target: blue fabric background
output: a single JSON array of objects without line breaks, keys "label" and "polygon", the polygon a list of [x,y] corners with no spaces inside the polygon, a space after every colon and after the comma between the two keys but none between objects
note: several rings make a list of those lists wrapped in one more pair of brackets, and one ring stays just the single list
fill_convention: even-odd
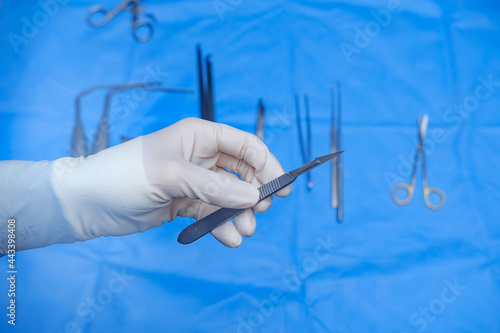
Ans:
[{"label": "blue fabric background", "polygon": [[[0,268],[0,331],[45,332],[500,332],[500,176],[500,56],[499,5],[491,1],[318,1],[229,1],[146,1],[146,10],[158,18],[154,37],[147,43],[134,42],[130,33],[130,14],[122,13],[102,29],[89,28],[84,19],[90,7],[96,3],[112,9],[119,1],[71,1],[51,7],[47,17],[38,1],[2,1],[0,9],[0,159],[50,160],[69,155],[69,145],[74,122],[74,98],[79,92],[94,85],[143,81],[151,71],[167,86],[197,88],[195,44],[201,42],[205,53],[213,54],[217,120],[250,132],[255,128],[257,98],[263,98],[267,108],[265,141],[287,171],[302,164],[293,104],[294,93],[309,93],[312,113],[313,157],[329,153],[329,86],[340,80],[343,85],[345,222],[335,223],[335,211],[330,208],[330,170],[328,166],[313,170],[314,189],[308,192],[304,178],[298,179],[289,198],[277,199],[266,214],[259,214],[257,232],[238,249],[227,249],[209,236],[186,247],[175,242],[177,235],[190,221],[180,220],[140,234],[18,252],[17,323],[15,330],[7,324],[6,268]],[[155,131],[185,117],[199,115],[197,95],[148,94],[140,98],[128,92],[134,103],[111,108],[112,144],[119,144],[121,135],[134,137]],[[433,212],[424,205],[420,171],[413,201],[403,208],[391,200],[391,189],[396,181],[409,181],[409,166],[416,143],[416,119],[427,112],[430,117],[427,145],[429,185],[442,188],[448,197],[445,207]],[[104,95],[96,93],[83,101],[83,122],[88,138],[92,138],[101,114]],[[36,19],[40,27],[23,35],[23,25]],[[27,230],[20,237],[36,237]],[[5,256],[0,261],[7,268]]]}]

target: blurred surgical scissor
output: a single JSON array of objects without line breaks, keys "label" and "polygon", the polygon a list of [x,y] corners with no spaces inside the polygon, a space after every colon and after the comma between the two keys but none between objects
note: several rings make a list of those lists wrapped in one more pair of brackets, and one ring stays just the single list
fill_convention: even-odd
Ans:
[{"label": "blurred surgical scissor", "polygon": [[[145,7],[145,5],[141,5],[139,0],[125,0],[113,9],[109,10],[99,5],[92,6],[87,16],[87,21],[89,25],[96,28],[103,27],[119,13],[122,11],[130,11],[132,14],[132,24],[131,29],[133,37],[140,42],[146,42],[152,37],[154,30],[153,24],[150,22],[155,22],[156,20],[155,16],[151,14],[143,14],[142,11]],[[104,16],[101,20],[97,20],[99,16]],[[138,32],[140,29],[142,32]]]},{"label": "blurred surgical scissor", "polygon": [[[445,203],[446,198],[444,192],[438,188],[429,188],[428,185],[426,170],[426,154],[424,150],[423,145],[426,135],[429,117],[427,114],[418,118],[418,139],[417,150],[414,159],[410,184],[400,183],[395,184],[392,190],[392,197],[395,202],[400,205],[407,205],[412,199],[416,181],[416,172],[420,155],[422,155],[424,201],[427,207],[434,210],[440,209]],[[399,188],[407,192],[407,197],[404,199],[399,199],[396,194],[396,193]],[[432,204],[429,198],[432,193],[436,194],[440,200],[438,204]]]}]

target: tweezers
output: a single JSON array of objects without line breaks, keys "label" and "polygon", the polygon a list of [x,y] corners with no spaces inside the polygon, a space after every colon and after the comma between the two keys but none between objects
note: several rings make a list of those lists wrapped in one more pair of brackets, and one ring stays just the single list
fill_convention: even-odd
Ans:
[{"label": "tweezers", "polygon": [[263,141],[264,141],[264,137],[265,117],[265,108],[262,99],[259,99],[258,104],[258,110],[257,123],[255,133],[258,138]]},{"label": "tweezers", "polygon": [[[232,219],[244,212],[246,208],[242,209],[220,208],[220,209],[185,228],[179,235],[177,241],[182,244],[188,244],[193,242],[207,234],[227,221]],[[316,159],[269,182],[258,188],[259,194],[259,202],[270,196],[294,182],[297,177],[330,160],[342,153],[342,151],[331,154],[316,158]]]},{"label": "tweezers", "polygon": [[206,83],[204,78],[203,71],[202,54],[201,45],[198,44],[196,48],[197,56],[197,66],[199,86],[201,118],[206,120],[215,121],[214,100],[214,86],[212,76],[212,71],[213,63],[210,54],[206,56],[205,60],[206,78]]},{"label": "tweezers", "polygon": [[[295,103],[296,115],[298,130],[301,152],[304,164],[307,160],[311,160],[312,154],[311,124],[310,112],[309,103],[309,99],[307,93],[304,97],[305,111],[306,133],[306,137],[305,139],[302,130],[302,123],[300,113],[300,106],[299,97],[296,93],[295,98]],[[307,175],[307,187],[310,191],[313,187],[313,183],[312,178],[309,172]]]}]

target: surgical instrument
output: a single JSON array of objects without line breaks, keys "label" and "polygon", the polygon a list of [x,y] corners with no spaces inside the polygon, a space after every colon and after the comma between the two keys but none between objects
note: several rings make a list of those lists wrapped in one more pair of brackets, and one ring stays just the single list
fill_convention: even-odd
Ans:
[{"label": "surgical instrument", "polygon": [[117,85],[99,85],[85,90],[78,94],[75,100],[75,126],[73,130],[72,138],[71,143],[71,157],[87,156],[88,154],[87,141],[83,127],[81,119],[81,100],[84,96],[89,94],[94,91],[102,89],[107,89],[115,87]]},{"label": "surgical instrument", "polygon": [[212,76],[212,66],[213,66],[211,58],[211,54],[210,54],[206,56],[206,60],[207,82],[207,98],[208,96],[207,103],[207,120],[214,121],[215,121],[214,106],[214,99],[213,92],[214,90]]},{"label": "surgical instrument", "polygon": [[[337,200],[337,222],[343,222],[343,172],[342,155],[336,160],[336,178]],[[337,81],[337,107],[336,130],[336,149],[338,150],[342,149],[342,135],[341,131],[342,127],[342,96],[341,83]]]},{"label": "surgical instrument", "polygon": [[[330,126],[331,130],[331,152],[342,150],[341,129],[341,110],[342,112],[341,103],[342,103],[341,96],[341,86],[340,82],[337,82],[335,90],[332,86],[329,87],[330,93],[330,100],[331,122]],[[337,159],[332,160],[331,169],[331,207],[337,209],[337,222],[342,222],[343,218],[343,204],[342,181],[342,166],[341,155]]]},{"label": "surgical instrument", "polygon": [[159,86],[159,81],[154,81],[150,83],[133,83],[109,85],[99,85],[85,90],[78,94],[75,101],[76,117],[71,143],[71,157],[87,156],[89,153],[87,146],[87,141],[81,119],[81,101],[84,96],[98,90],[110,89],[109,93],[106,96],[104,110],[99,123],[93,142],[92,149],[89,154],[94,154],[103,149],[109,147],[109,128],[108,117],[110,105],[110,100],[113,95],[127,89],[142,89],[152,91],[158,91],[188,93],[193,93],[193,89],[165,87]]},{"label": "surgical instrument", "polygon": [[[336,118],[335,93],[334,87],[330,87],[330,100],[331,122],[330,128],[331,130],[331,152],[337,151],[336,124],[335,118]],[[337,165],[336,160],[332,160],[331,165],[331,204],[332,208],[338,208],[338,200],[337,196],[338,192],[337,185]]]},{"label": "surgical instrument", "polygon": [[[296,93],[295,98],[295,107],[299,138],[302,158],[304,163],[311,159],[312,155],[311,125],[309,102],[308,94],[304,96],[305,111],[306,133],[306,137],[305,139],[302,130],[302,124],[300,112],[300,106],[299,97]],[[310,191],[313,187],[313,183],[311,173],[307,173],[307,186]]]},{"label": "surgical instrument", "polygon": [[175,93],[193,93],[192,89],[185,88],[165,87],[140,83],[141,84],[124,84],[116,87],[110,91],[108,93],[106,96],[104,110],[94,138],[92,150],[91,154],[95,154],[101,150],[108,148],[110,146],[109,129],[109,124],[108,120],[109,110],[111,103],[111,98],[115,95],[125,90],[134,89],[141,89],[149,91],[159,91]]},{"label": "surgical instrument", "polygon": [[201,118],[204,119],[206,118],[206,105],[205,98],[204,77],[203,73],[202,56],[201,45],[198,44],[196,48],[197,58],[197,69],[198,77],[199,89],[200,111]]},{"label": "surgical instrument", "polygon": [[[240,209],[220,208],[220,209],[185,228],[179,235],[177,241],[182,244],[188,244],[193,242],[210,232],[227,221],[232,219],[245,211],[247,209]],[[342,153],[342,151],[319,157],[312,161],[269,182],[258,188],[259,194],[259,201],[263,200],[294,182],[297,177],[330,160]]]},{"label": "surgical instrument", "polygon": [[[140,42],[145,42],[151,39],[154,32],[154,28],[152,22],[156,22],[155,16],[151,14],[142,14],[142,10],[145,8],[145,5],[141,5],[139,0],[123,0],[120,4],[113,9],[109,10],[99,5],[91,7],[87,17],[87,23],[94,28],[99,28],[104,26],[122,11],[128,11],[132,13],[132,22],[131,29],[134,39]],[[95,20],[100,16],[105,16],[100,20]],[[139,29],[144,32],[139,33]]]},{"label": "surgical instrument", "polygon": [[[426,113],[424,116],[418,118],[418,138],[417,147],[414,159],[411,177],[410,184],[400,183],[395,184],[392,190],[392,197],[395,202],[400,205],[406,205],[412,200],[416,181],[416,172],[420,155],[422,155],[422,167],[424,198],[425,205],[432,210],[437,210],[443,207],[446,199],[445,194],[440,188],[429,188],[428,185],[426,165],[426,153],[424,149],[424,142],[428,126],[428,121],[429,117]],[[400,189],[408,193],[405,199],[399,199],[396,192]],[[433,204],[430,200],[430,195],[433,193],[439,197],[439,203]]]},{"label": "surgical instrument", "polygon": [[[116,93],[125,89],[136,88],[144,87],[143,88],[149,87],[142,83],[130,83],[128,84],[124,84],[113,86],[106,96],[104,110],[101,116],[100,122],[94,135],[94,139],[92,144],[92,148],[90,152],[91,155],[96,153],[109,147],[110,145],[110,140],[109,133],[110,133],[108,117],[109,113],[109,106],[110,96]],[[156,84],[157,82],[153,83]]]},{"label": "surgical instrument", "polygon": [[213,89],[212,70],[212,66],[213,66],[210,54],[206,56],[205,60],[206,78],[206,83],[204,78],[202,56],[201,46],[198,43],[197,48],[197,67],[199,86],[200,104],[200,108],[201,118],[206,120],[215,121],[214,99],[213,95],[214,87]]},{"label": "surgical instrument", "polygon": [[263,141],[264,141],[264,137],[265,117],[265,108],[262,99],[258,99],[258,108],[257,121],[255,133],[258,138]]}]

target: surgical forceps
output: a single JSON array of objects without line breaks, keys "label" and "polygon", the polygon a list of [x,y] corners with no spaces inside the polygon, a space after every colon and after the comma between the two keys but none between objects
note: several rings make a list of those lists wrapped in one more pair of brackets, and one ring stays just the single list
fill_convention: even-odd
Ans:
[{"label": "surgical forceps", "polygon": [[212,66],[213,68],[212,58],[211,54],[207,55],[205,59],[206,79],[205,83],[203,72],[202,52],[200,43],[196,46],[197,58],[197,67],[199,84],[200,102],[201,118],[207,120],[211,121],[215,121],[214,94],[214,86],[212,76]]},{"label": "surgical forceps", "polygon": [[[300,112],[300,106],[299,97],[296,93],[295,98],[295,107],[299,138],[302,157],[304,163],[311,159],[312,155],[311,123],[310,113],[309,100],[308,95],[304,96],[305,111],[306,133],[306,137],[305,139],[302,130],[302,124]],[[313,187],[313,183],[311,173],[307,173],[307,186],[310,191]]]},{"label": "surgical forceps", "polygon": [[[103,27],[117,15],[122,11],[128,11],[132,13],[132,22],[131,29],[134,39],[140,42],[146,42],[151,38],[154,32],[154,28],[152,22],[156,22],[155,16],[151,14],[142,14],[141,10],[145,9],[145,5],[140,5],[140,0],[125,0],[113,9],[109,10],[99,5],[91,7],[89,12],[87,15],[87,23],[91,26],[95,28]],[[96,16],[105,16],[100,20],[96,20]],[[138,33],[139,30],[143,30],[143,33]]]},{"label": "surgical forceps", "polygon": [[[438,188],[429,188],[428,183],[426,169],[426,154],[424,150],[423,145],[426,135],[428,124],[428,119],[429,117],[426,113],[423,117],[419,117],[418,122],[418,139],[417,150],[414,159],[411,177],[410,184],[400,183],[395,184],[392,190],[392,197],[395,202],[400,205],[407,205],[412,199],[416,181],[416,171],[420,155],[422,155],[423,185],[425,206],[433,210],[439,210],[445,203],[446,198],[444,192]],[[407,192],[407,197],[404,199],[399,199],[396,194],[397,189],[401,189]],[[432,192],[440,198],[440,202],[437,204],[432,204],[429,198]]]}]

